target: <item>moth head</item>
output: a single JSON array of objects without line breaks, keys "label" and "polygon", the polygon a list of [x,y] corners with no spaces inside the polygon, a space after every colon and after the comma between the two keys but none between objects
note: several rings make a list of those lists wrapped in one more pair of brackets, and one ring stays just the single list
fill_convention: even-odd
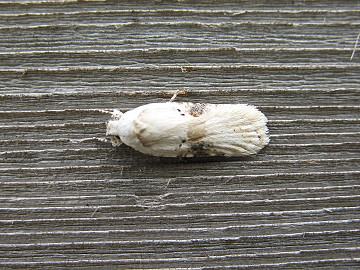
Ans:
[{"label": "moth head", "polygon": [[122,144],[121,138],[120,138],[118,130],[119,120],[122,118],[120,117],[124,114],[122,112],[118,110],[114,110],[112,113],[112,115],[111,120],[108,121],[106,125],[107,129],[106,132],[106,136],[110,136],[110,140],[113,146],[118,146]]}]

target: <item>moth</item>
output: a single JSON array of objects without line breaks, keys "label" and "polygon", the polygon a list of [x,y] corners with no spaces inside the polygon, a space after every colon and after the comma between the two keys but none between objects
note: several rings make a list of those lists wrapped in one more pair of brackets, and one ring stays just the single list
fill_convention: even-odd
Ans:
[{"label": "moth", "polygon": [[269,143],[267,120],[266,116],[254,106],[243,104],[214,104],[183,102],[167,102],[163,103],[153,103],[141,106],[123,113],[118,110],[113,111],[111,120],[107,124],[106,135],[111,137],[112,146],[117,146],[123,143],[145,154],[162,157],[197,157],[220,156],[244,156],[257,153]]}]

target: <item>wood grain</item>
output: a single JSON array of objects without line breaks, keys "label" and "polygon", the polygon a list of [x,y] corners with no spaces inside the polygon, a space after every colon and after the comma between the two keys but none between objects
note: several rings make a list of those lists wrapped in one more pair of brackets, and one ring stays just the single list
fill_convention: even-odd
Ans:
[{"label": "wood grain", "polygon": [[[19,1],[0,1],[0,162],[0,267],[6,269],[50,268],[137,269],[264,269],[280,268],[295,269],[324,268],[329,269],[354,269],[360,265],[360,204],[360,141],[360,54],[355,46],[360,24],[360,4],[357,0],[333,1],[222,1],[215,3],[207,1]],[[168,101],[176,89],[185,91],[178,97],[179,101],[219,103],[249,103],[257,106],[268,116],[271,142],[259,155],[243,158],[223,158],[178,160],[146,156],[125,146],[114,149],[105,140],[105,123],[110,117],[101,110],[116,108],[126,111],[146,103]]]}]

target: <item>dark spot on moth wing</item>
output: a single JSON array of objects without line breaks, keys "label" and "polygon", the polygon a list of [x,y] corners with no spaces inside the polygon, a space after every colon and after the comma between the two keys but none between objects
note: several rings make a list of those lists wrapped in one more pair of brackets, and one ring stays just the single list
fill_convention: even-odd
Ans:
[{"label": "dark spot on moth wing", "polygon": [[206,138],[206,132],[204,124],[201,121],[196,124],[189,126],[189,129],[187,133],[188,138],[187,142],[189,146],[188,152],[183,154],[186,156],[203,157],[205,157],[219,155],[219,153],[216,153],[212,144],[204,142]]},{"label": "dark spot on moth wing", "polygon": [[189,114],[193,116],[194,117],[198,117],[203,114],[206,110],[207,104],[201,103],[194,103],[196,104],[191,104],[190,108],[189,109]]},{"label": "dark spot on moth wing", "polygon": [[177,110],[180,114],[181,116],[185,116],[185,113],[182,113],[181,109],[177,109]]},{"label": "dark spot on moth wing", "polygon": [[207,143],[201,142],[198,143],[191,146],[191,150],[194,157],[202,157],[221,156],[225,156],[225,154],[221,152],[215,150],[213,145]]},{"label": "dark spot on moth wing", "polygon": [[179,158],[188,157],[205,157],[214,156],[214,154],[212,154],[211,147],[211,146],[207,144],[202,142],[197,142],[199,143],[191,144],[190,143],[190,148],[184,149],[178,156]]},{"label": "dark spot on moth wing", "polygon": [[185,142],[186,144],[186,139],[182,139],[179,145],[179,149],[180,148],[182,147]]},{"label": "dark spot on moth wing", "polygon": [[191,151],[194,157],[203,157],[210,156],[211,154],[211,150],[210,152],[211,146],[202,142],[198,142],[200,143],[193,144],[191,147]]}]

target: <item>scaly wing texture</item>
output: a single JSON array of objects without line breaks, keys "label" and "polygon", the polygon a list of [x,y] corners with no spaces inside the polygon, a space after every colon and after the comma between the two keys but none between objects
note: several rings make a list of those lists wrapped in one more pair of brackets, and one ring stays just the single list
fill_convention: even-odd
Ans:
[{"label": "scaly wing texture", "polygon": [[199,153],[194,152],[194,155],[208,155],[243,156],[257,153],[261,149],[270,142],[267,134],[268,130],[266,126],[267,120],[264,114],[254,107],[246,104],[221,104],[217,105],[213,104],[205,104],[204,112],[199,116],[194,118],[192,122],[189,126],[189,140],[192,144],[193,149],[198,149]]}]

